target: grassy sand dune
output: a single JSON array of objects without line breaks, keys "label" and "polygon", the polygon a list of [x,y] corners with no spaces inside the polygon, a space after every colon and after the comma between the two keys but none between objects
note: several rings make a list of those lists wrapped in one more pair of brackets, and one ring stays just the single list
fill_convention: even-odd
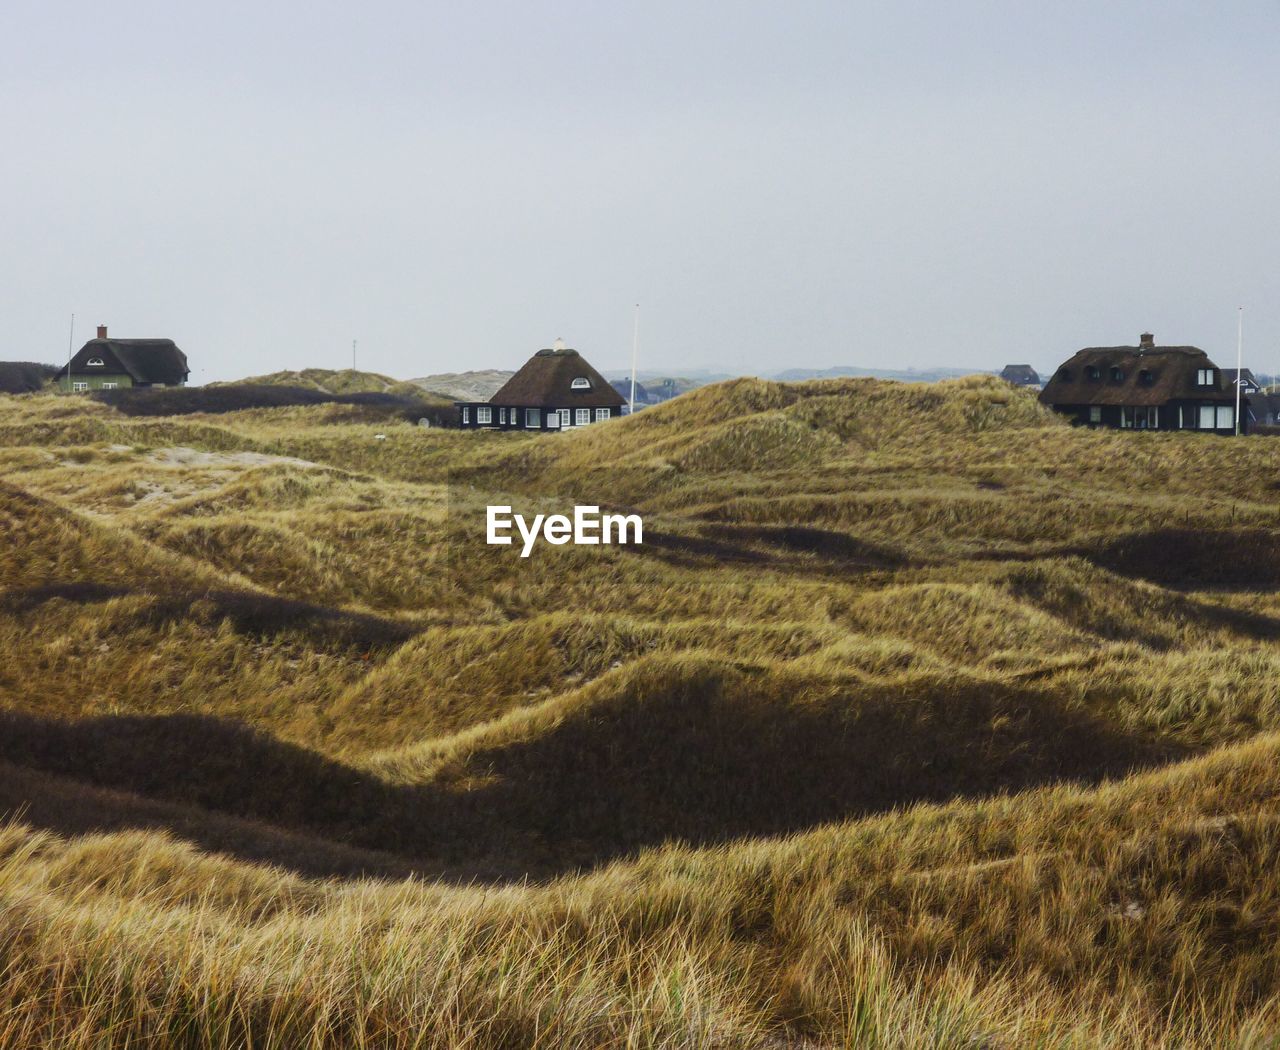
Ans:
[{"label": "grassy sand dune", "polygon": [[[1270,439],[1074,431],[1022,392],[986,376],[924,386],[855,379],[784,384],[746,379],[705,387],[635,415],[559,436],[423,429],[369,405],[314,404],[141,418],[68,396],[0,397],[0,844],[0,1046],[423,1047],[1265,1046],[1278,1038],[1278,821],[1280,475]],[[529,558],[483,542],[486,505],[555,514],[581,502],[645,515],[641,547],[537,547]]]}]

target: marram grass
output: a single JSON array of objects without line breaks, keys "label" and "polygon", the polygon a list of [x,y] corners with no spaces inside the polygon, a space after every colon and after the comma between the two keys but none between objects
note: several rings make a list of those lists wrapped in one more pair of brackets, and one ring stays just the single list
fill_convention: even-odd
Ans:
[{"label": "marram grass", "polygon": [[[0,397],[0,965],[0,1047],[403,1048],[1267,1047],[1280,1043],[1280,805],[1279,466],[1271,439],[1073,431],[1021,391],[975,377],[926,387],[861,380],[784,384],[739,379],[570,435],[456,433],[332,405],[133,419],[84,397]],[[540,548],[529,560],[483,544],[483,509],[491,502],[558,513],[581,501],[644,514],[642,548]]]}]

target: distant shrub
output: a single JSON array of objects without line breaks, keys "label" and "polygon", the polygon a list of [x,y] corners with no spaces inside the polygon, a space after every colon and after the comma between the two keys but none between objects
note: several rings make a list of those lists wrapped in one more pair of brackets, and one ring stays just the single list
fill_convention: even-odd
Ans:
[{"label": "distant shrub", "polygon": [[271,385],[234,384],[222,386],[151,388],[130,388],[94,391],[89,396],[130,416],[171,416],[198,413],[222,413],[254,409],[334,404],[364,407],[378,412],[381,418],[402,418],[410,422],[427,417],[433,426],[454,426],[454,409],[442,403],[404,394],[380,392],[359,392],[347,394],[331,394],[311,388]]},{"label": "distant shrub", "polygon": [[60,371],[56,366],[30,362],[0,362],[0,393],[11,394],[18,394],[34,392],[43,388]]}]

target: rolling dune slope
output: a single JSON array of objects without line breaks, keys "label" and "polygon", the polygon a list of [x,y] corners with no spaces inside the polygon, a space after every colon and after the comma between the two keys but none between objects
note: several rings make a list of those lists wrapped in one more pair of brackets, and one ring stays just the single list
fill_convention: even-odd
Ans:
[{"label": "rolling dune slope", "polygon": [[[0,1047],[801,1047],[1270,1045],[1280,1034],[1280,902],[1271,873],[1280,847],[1280,599],[1276,595],[1280,470],[1270,438],[1075,431],[1008,384],[980,375],[924,387],[866,379],[712,384],[634,416],[547,436],[448,431],[316,405],[144,419],[65,395],[0,396],[0,937]],[[485,544],[485,506],[556,514],[578,502],[644,516],[643,545],[517,549]]]}]

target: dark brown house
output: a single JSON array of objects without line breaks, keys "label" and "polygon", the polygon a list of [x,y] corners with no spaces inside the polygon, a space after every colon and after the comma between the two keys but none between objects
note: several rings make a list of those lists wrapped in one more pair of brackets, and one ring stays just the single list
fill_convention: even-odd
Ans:
[{"label": "dark brown house", "polygon": [[539,430],[567,430],[618,417],[626,400],[577,352],[558,339],[553,347],[540,350],[487,402],[458,402],[460,425],[464,428]]},{"label": "dark brown house", "polygon": [[182,386],[186,384],[190,372],[186,357],[171,339],[109,339],[106,326],[98,326],[96,338],[89,341],[76,353],[67,367],[60,370],[59,385],[63,390],[82,391],[136,387]]},{"label": "dark brown house", "polygon": [[[1138,346],[1093,347],[1080,350],[1054,373],[1039,396],[1041,402],[1085,425],[1128,429],[1193,430],[1234,434],[1236,390],[1204,351],[1194,346],[1156,346],[1151,333],[1143,333]],[[1242,399],[1241,431],[1245,431],[1247,399]]]},{"label": "dark brown house", "polygon": [[1253,395],[1261,392],[1261,386],[1250,369],[1246,368],[1239,370],[1232,368],[1222,369],[1223,378],[1228,388],[1234,389],[1238,375],[1242,393],[1246,395]]},{"label": "dark brown house", "polygon": [[1016,386],[1027,387],[1038,387],[1041,383],[1041,378],[1032,366],[1028,364],[1009,364],[1004,367],[999,377]]}]

